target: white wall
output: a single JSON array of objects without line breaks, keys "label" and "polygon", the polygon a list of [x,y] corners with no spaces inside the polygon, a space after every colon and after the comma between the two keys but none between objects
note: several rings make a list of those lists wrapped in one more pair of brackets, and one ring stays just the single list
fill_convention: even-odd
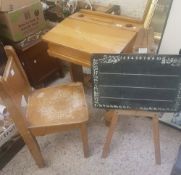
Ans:
[{"label": "white wall", "polygon": [[144,10],[146,6],[148,0],[92,0],[90,1],[104,4],[115,4],[120,5],[121,9],[122,15],[128,16],[136,18],[141,19],[144,13]]},{"label": "white wall", "polygon": [[167,24],[163,37],[159,51],[159,54],[178,54],[180,49],[181,49],[181,0],[173,0],[172,8],[171,9]]},{"label": "white wall", "polygon": [[[138,19],[142,19],[143,13],[144,15],[144,10],[146,6],[148,0],[91,0],[89,1],[94,2],[102,4],[113,4],[120,5],[122,14],[123,15],[136,18]],[[88,0],[80,0],[78,1],[82,1],[86,2]],[[57,1],[55,0],[47,0],[50,1]],[[75,0],[70,0],[73,1]]]}]

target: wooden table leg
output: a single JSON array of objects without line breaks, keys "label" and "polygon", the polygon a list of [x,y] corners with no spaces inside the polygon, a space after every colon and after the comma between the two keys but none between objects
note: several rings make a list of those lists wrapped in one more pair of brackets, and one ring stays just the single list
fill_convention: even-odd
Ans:
[{"label": "wooden table leg", "polygon": [[111,118],[112,118],[110,127],[107,134],[106,139],[103,150],[102,157],[102,158],[106,158],[108,155],[109,151],[112,138],[114,132],[118,119],[118,113],[117,115],[116,111],[111,111],[111,113],[108,113],[112,115]]},{"label": "wooden table leg", "polygon": [[70,64],[70,72],[72,81],[77,82],[82,82],[83,84],[84,80],[83,75],[83,70],[82,66],[71,63]]}]

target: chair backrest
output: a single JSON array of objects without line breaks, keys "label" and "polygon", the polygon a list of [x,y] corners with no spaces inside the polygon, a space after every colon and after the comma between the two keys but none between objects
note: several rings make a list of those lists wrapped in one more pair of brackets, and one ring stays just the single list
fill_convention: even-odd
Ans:
[{"label": "chair backrest", "polygon": [[0,96],[1,94],[3,100],[7,106],[8,110],[10,113],[10,115],[15,123],[19,130],[23,130],[20,128],[26,129],[25,111],[26,103],[28,99],[28,97],[32,91],[31,87],[25,73],[17,56],[14,50],[11,46],[6,46],[5,49],[8,59],[3,76],[1,77],[0,78],[0,89],[1,91]]}]

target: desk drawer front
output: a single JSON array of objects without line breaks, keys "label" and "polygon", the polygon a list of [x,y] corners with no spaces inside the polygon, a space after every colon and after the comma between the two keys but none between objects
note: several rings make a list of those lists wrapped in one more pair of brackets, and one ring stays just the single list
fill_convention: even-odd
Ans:
[{"label": "desk drawer front", "polygon": [[92,66],[91,65],[91,54],[89,53],[83,52],[72,48],[68,48],[64,46],[61,45],[49,44],[49,54],[52,56],[58,57],[63,60],[80,65],[88,67]]}]

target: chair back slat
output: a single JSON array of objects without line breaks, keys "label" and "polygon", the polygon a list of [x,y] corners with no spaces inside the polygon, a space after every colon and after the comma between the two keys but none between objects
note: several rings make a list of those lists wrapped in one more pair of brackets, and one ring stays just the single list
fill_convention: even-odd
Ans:
[{"label": "chair back slat", "polygon": [[3,100],[7,106],[9,113],[16,125],[16,126],[20,126],[21,128],[26,129],[26,118],[25,120],[26,114],[26,103],[28,100],[28,96],[31,94],[32,90],[25,73],[13,48],[9,46],[6,46],[5,49],[8,59],[5,69],[4,73],[0,80],[1,91],[0,95]]}]

